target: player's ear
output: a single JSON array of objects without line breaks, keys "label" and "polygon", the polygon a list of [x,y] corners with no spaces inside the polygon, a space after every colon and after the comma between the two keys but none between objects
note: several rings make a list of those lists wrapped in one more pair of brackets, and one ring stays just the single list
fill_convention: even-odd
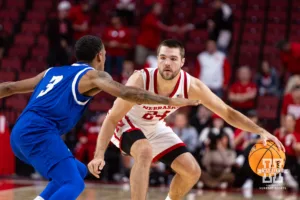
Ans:
[{"label": "player's ear", "polygon": [[102,55],[101,50],[100,52],[96,54],[96,58],[98,62],[102,62]]},{"label": "player's ear", "polygon": [[185,62],[185,58],[182,58],[181,61],[181,69],[183,67]]}]

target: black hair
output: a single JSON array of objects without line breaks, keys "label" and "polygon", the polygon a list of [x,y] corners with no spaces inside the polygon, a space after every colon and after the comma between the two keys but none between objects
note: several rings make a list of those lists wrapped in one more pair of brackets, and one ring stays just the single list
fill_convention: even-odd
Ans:
[{"label": "black hair", "polygon": [[165,41],[161,42],[157,49],[157,53],[159,56],[159,53],[161,46],[165,46],[171,48],[179,48],[180,52],[181,58],[184,58],[185,56],[185,51],[184,47],[182,43],[174,39],[166,39],[168,40],[163,40]]},{"label": "black hair", "polygon": [[75,45],[75,54],[77,61],[83,61],[89,63],[93,60],[98,53],[104,48],[104,46],[100,38],[90,35],[85,35],[78,40]]}]

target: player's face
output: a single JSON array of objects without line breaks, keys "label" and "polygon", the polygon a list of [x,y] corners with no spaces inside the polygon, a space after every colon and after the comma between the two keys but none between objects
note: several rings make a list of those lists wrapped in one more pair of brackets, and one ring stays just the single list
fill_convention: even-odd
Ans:
[{"label": "player's face", "polygon": [[170,48],[165,46],[161,46],[160,49],[158,57],[158,68],[159,72],[163,79],[167,80],[171,80],[175,78],[179,73],[181,68],[184,64],[185,59],[181,57],[179,48]]}]

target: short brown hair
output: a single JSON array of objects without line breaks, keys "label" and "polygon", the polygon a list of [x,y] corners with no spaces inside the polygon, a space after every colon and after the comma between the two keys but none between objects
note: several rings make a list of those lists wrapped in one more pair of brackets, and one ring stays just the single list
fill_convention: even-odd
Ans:
[{"label": "short brown hair", "polygon": [[161,46],[165,46],[171,48],[179,48],[181,57],[184,58],[185,56],[185,51],[184,47],[182,43],[176,40],[172,39],[168,39],[163,41],[162,41],[158,47],[157,49],[157,53],[158,55],[161,47]]}]

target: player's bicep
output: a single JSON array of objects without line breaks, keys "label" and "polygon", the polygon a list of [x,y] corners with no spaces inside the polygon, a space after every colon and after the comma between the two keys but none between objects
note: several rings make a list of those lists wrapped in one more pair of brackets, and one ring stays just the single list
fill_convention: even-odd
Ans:
[{"label": "player's bicep", "polygon": [[10,88],[11,89],[13,93],[25,93],[32,92],[38,84],[43,78],[45,73],[45,71],[36,76],[31,78],[18,81],[14,82],[11,83]]},{"label": "player's bicep", "polygon": [[192,78],[191,87],[189,92],[190,94],[188,95],[192,98],[190,99],[200,100],[202,104],[213,112],[216,113],[222,117],[226,117],[227,113],[228,105],[226,104],[217,96],[204,84],[199,80],[194,78]]}]

